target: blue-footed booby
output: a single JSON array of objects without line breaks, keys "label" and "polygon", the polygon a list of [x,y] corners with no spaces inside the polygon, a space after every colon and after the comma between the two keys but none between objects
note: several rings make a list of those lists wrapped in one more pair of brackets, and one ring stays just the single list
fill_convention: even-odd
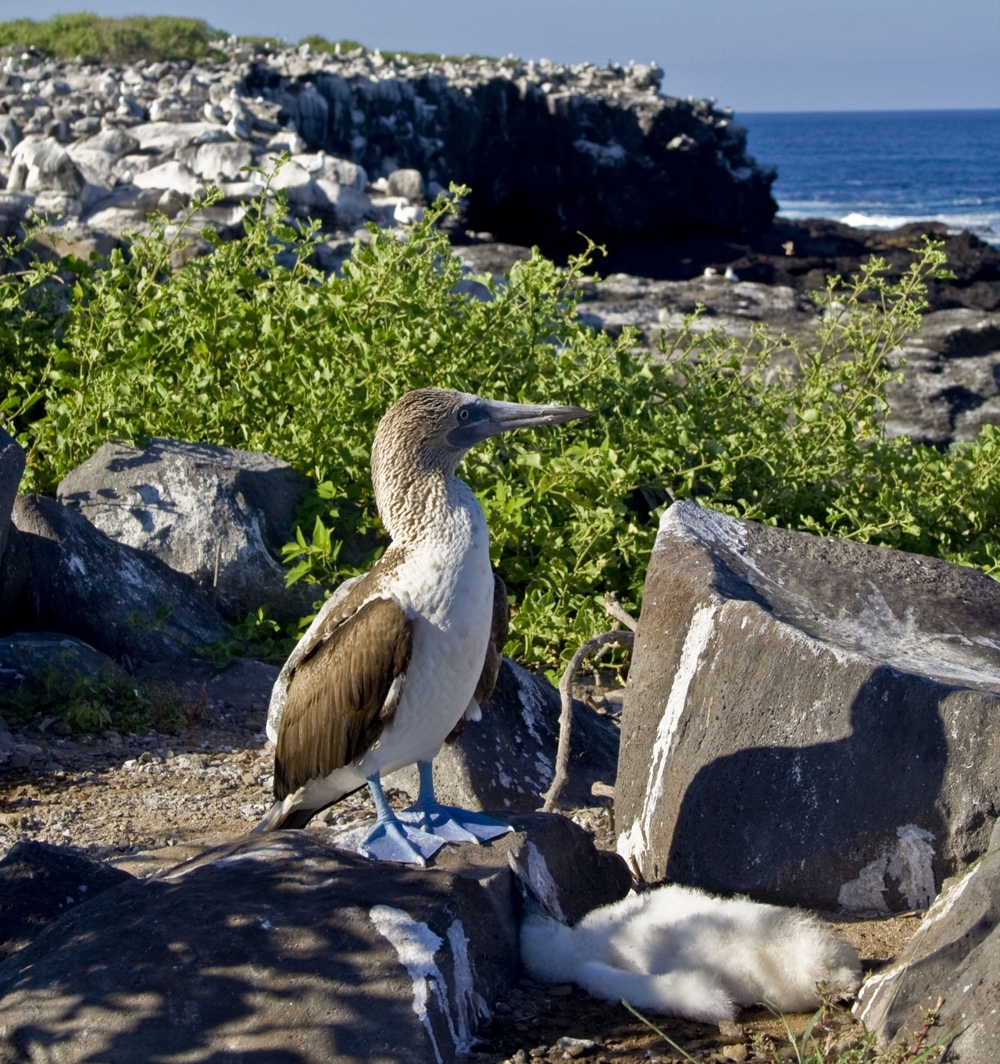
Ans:
[{"label": "blue-footed booby", "polygon": [[[506,592],[490,565],[486,519],[470,487],[455,475],[459,463],[471,446],[507,430],[560,424],[589,415],[579,407],[509,403],[444,389],[423,389],[405,394],[381,419],[373,443],[371,465],[376,504],[391,543],[370,572],[342,584],[324,606],[283,667],[273,690],[267,732],[275,742],[274,804],[256,830],[304,826],[314,814],[367,783],[378,815],[375,827],[360,844],[360,852],[374,858],[422,864],[446,841],[477,841],[505,833],[509,826],[478,814],[439,805],[434,797],[431,763],[444,741],[467,719],[477,719],[496,682],[508,619]],[[384,798],[380,776],[416,762],[421,783],[417,802],[397,817]]]}]

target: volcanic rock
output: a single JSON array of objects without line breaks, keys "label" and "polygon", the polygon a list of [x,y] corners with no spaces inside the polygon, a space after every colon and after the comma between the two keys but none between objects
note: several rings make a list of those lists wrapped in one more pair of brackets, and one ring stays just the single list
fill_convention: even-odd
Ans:
[{"label": "volcanic rock", "polygon": [[760,900],[813,907],[884,912],[927,907],[945,877],[965,869],[985,851],[1000,805],[1000,740],[988,723],[1000,709],[1000,586],[979,572],[930,558],[741,521],[680,501],[665,513],[650,563],[624,707],[616,793],[618,850],[647,881],[664,879],[724,893],[745,893]]},{"label": "volcanic rock", "polygon": [[35,942],[0,965],[0,1052],[34,1061],[56,1037],[65,1064],[97,1057],[113,1063],[178,1054],[201,1060],[246,1054],[277,1061],[453,1061],[471,1049],[477,1030],[490,1019],[493,1001],[518,975],[519,894],[510,863],[569,907],[580,883],[591,883],[591,897],[617,901],[628,889],[627,872],[613,855],[598,855],[581,830],[569,824],[569,834],[582,837],[572,864],[551,860],[553,843],[565,846],[565,835],[531,822],[522,833],[481,848],[450,848],[448,867],[419,870],[370,862],[330,849],[316,832],[281,832],[265,837],[251,836],[201,856],[162,877],[124,883],[66,914]]},{"label": "volcanic rock", "polygon": [[5,959],[34,940],[46,926],[71,909],[92,899],[102,892],[132,878],[128,873],[67,848],[31,841],[17,843],[0,862],[0,960]]},{"label": "volcanic rock", "polygon": [[309,612],[318,590],[301,585],[285,588],[285,570],[278,559],[282,547],[292,540],[295,514],[310,484],[286,463],[270,455],[217,446],[154,438],[144,449],[118,443],[105,443],[93,456],[65,477],[57,488],[58,499],[112,539],[155,556],[178,572],[192,577],[230,620],[239,621],[262,605],[270,604],[280,619],[295,619]]},{"label": "volcanic rock", "polygon": [[50,499],[37,496],[17,496],[12,517],[29,556],[30,572],[22,616],[10,619],[16,627],[56,631],[79,638],[121,662],[186,661],[194,657],[194,650],[230,637],[230,629],[190,579],[149,554],[112,540],[79,514]]},{"label": "volcanic rock", "polygon": [[1000,1035],[1000,929],[1000,823],[994,829],[987,854],[962,875],[947,883],[901,956],[892,965],[872,976],[862,988],[854,1012],[883,1042],[913,1037],[922,1027],[927,1010],[938,1014],[928,1042],[957,1028],[948,1042],[947,1060],[965,1064],[993,1064]]}]

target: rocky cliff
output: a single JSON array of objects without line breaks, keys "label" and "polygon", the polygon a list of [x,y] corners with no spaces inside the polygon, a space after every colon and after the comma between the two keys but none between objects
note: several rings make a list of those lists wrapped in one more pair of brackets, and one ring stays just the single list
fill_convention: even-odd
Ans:
[{"label": "rocky cliff", "polygon": [[[308,157],[302,167],[313,186],[292,201],[349,229],[365,216],[381,220],[356,193],[391,191],[377,183],[399,169],[418,170],[428,192],[457,180],[473,187],[466,224],[516,242],[559,242],[583,232],[597,240],[675,237],[692,233],[750,234],[768,225],[776,208],[769,192],[774,175],[746,154],[746,134],[728,110],[708,101],[660,96],[661,71],[656,66],[601,67],[514,60],[418,61],[357,51],[344,56],[233,45],[227,62],[163,62],[120,68],[51,61],[29,53],[7,59],[0,73],[0,213],[12,218],[35,206],[87,223],[108,208],[139,212],[189,197],[204,180],[228,182],[227,201],[236,205],[249,194],[240,167],[267,163],[269,154],[282,149]],[[111,231],[120,220],[106,214],[98,220]]]}]

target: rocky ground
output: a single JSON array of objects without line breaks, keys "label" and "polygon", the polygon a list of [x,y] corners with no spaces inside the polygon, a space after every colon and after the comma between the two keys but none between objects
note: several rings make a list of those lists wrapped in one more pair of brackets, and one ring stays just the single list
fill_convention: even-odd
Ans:
[{"label": "rocky ground", "polygon": [[[148,876],[190,857],[204,848],[249,831],[269,804],[274,750],[263,734],[264,717],[240,719],[223,705],[205,705],[199,719],[180,734],[54,736],[35,728],[13,730],[14,754],[0,769],[0,857],[22,838],[71,846],[118,865],[136,876]],[[524,979],[497,1003],[495,1020],[469,1058],[488,1064],[513,1061],[578,1059],[633,1064],[684,1059],[622,1006],[593,1000],[572,986],[539,986]],[[739,1023],[713,1027],[674,1019],[650,1017],[670,1038],[697,1059],[720,1064],[754,1059],[754,1047],[770,1037],[783,1058],[793,1059],[783,1024],[764,1010],[744,1012]],[[920,923],[918,914],[885,919],[837,921],[838,930],[856,944],[868,970],[875,970],[899,952]],[[611,848],[614,836],[610,811],[602,804],[567,812],[595,835],[599,847]],[[330,809],[327,823],[346,823],[368,813],[368,797],[360,792]],[[832,1010],[826,1024],[835,1039],[846,1042],[860,1030],[845,1010]],[[789,1017],[793,1033],[801,1034],[809,1017]],[[389,789],[389,798],[400,804],[403,796]]]}]

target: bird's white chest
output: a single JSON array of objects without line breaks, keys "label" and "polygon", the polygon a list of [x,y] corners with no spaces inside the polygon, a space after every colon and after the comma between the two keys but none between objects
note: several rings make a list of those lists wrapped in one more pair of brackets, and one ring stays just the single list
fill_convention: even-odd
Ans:
[{"label": "bird's white chest", "polygon": [[364,770],[392,771],[399,766],[431,758],[468,707],[483,667],[492,625],[493,576],[489,558],[487,526],[481,509],[468,488],[461,504],[442,514],[440,526],[409,548],[387,591],[413,618],[413,648],[402,697],[393,721],[383,732],[377,747],[364,756]]}]

